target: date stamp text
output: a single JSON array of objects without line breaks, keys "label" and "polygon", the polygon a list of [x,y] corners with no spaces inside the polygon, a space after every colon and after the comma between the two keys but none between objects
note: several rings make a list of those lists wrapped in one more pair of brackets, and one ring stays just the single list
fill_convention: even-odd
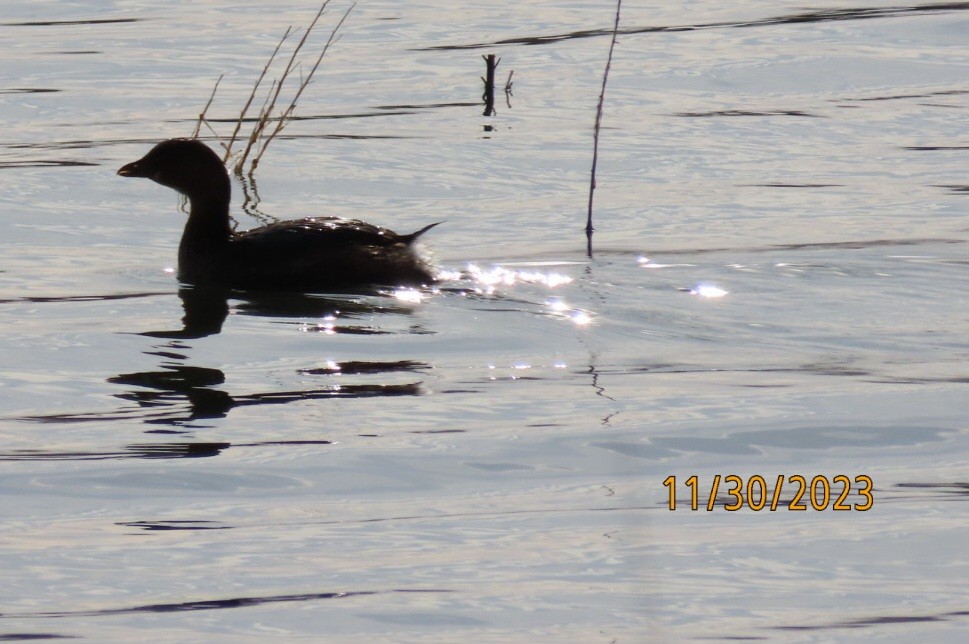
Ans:
[{"label": "date stamp text", "polygon": [[[687,478],[685,484],[689,490],[689,510],[696,511],[702,507],[711,512],[719,503],[726,511],[736,511],[746,507],[753,511],[786,509],[790,511],[868,511],[874,503],[872,478],[867,475],[857,475],[852,478],[842,473],[834,476],[816,475],[809,479],[799,474],[777,476],[771,489],[766,478],[755,474],[745,479],[741,476],[716,474],[712,477],[708,494],[706,486],[701,490],[700,478],[696,474]],[[673,511],[686,505],[678,505],[676,476],[670,475],[662,483],[668,490],[668,510]],[[783,500],[781,495],[786,492],[792,496],[789,500]]]}]

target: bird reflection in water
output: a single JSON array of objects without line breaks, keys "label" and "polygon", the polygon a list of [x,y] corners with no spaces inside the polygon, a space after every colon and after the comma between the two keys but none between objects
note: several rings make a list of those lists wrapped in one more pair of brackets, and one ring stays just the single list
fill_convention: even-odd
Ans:
[{"label": "bird reflection in water", "polygon": [[[315,389],[234,394],[225,390],[226,375],[221,369],[189,364],[191,347],[186,341],[200,339],[220,333],[230,311],[230,299],[240,301],[232,307],[239,314],[293,319],[292,324],[306,327],[305,318],[330,320],[328,328],[335,333],[380,334],[396,331],[352,324],[355,318],[372,319],[380,313],[409,314],[411,309],[399,299],[375,296],[338,298],[299,294],[244,294],[221,289],[184,287],[178,293],[184,312],[181,329],[141,332],[142,336],[168,340],[143,353],[163,358],[157,370],[117,374],[106,381],[127,388],[114,396],[131,404],[109,411],[31,416],[24,420],[48,423],[73,423],[133,420],[144,422],[148,434],[185,434],[209,426],[204,421],[225,418],[234,408],[257,405],[273,405],[324,399],[422,395],[423,391],[420,380],[397,384],[375,383],[347,383]],[[182,443],[130,445],[124,452],[84,454],[30,450],[30,454],[0,454],[0,460],[55,458],[171,458],[215,456],[232,445],[228,443]],[[354,375],[377,376],[391,372],[418,373],[431,367],[427,363],[412,360],[328,362],[299,369],[298,373],[311,376]],[[325,440],[295,440],[266,443],[276,445],[283,443],[330,443]],[[428,333],[420,326],[410,326],[407,333]],[[336,318],[347,322],[335,324]]]}]

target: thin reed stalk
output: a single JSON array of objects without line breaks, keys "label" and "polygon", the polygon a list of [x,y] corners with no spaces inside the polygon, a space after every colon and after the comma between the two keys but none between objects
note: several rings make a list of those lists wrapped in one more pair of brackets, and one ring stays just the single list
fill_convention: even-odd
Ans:
[{"label": "thin reed stalk", "polygon": [[[284,45],[295,32],[292,26],[287,28],[259,74],[245,103],[240,111],[231,134],[226,142],[213,130],[205,116],[213,101],[222,78],[217,81],[196,125],[193,138],[198,137],[204,124],[213,133],[224,150],[223,162],[228,163],[233,157],[237,156],[233,166],[234,172],[241,175],[249,160],[248,174],[251,178],[269,144],[292,119],[298,102],[320,66],[325,55],[336,40],[338,32],[355,6],[351,5],[336,24],[307,73],[303,74],[300,54],[332,0],[324,0],[291,52],[279,76],[273,80],[265,94],[256,116],[249,117],[258,96],[263,90],[266,80]],[[283,99],[283,92],[289,77],[299,69],[299,83],[285,109],[277,110],[277,106]],[[252,129],[246,137],[241,134],[243,123],[252,122]],[[235,153],[234,146],[241,141],[242,151]]]},{"label": "thin reed stalk", "polygon": [[224,74],[217,79],[209,98],[199,115],[194,132],[193,133],[192,138],[197,138],[204,122],[211,130],[211,128],[206,119],[206,114],[214,99],[217,90],[224,76]]},{"label": "thin reed stalk", "polygon": [[293,27],[289,25],[270,56],[253,86],[252,90],[238,117],[235,127],[229,139],[228,143],[224,145],[225,149],[225,154],[223,160],[224,163],[228,161],[232,153],[232,148],[237,138],[242,125],[248,113],[248,111],[267,73],[280,49],[292,32]]},{"label": "thin reed stalk", "polygon": [[593,223],[593,201],[596,184],[596,172],[598,157],[599,140],[605,93],[607,82],[613,56],[613,52],[617,39],[620,20],[621,0],[617,0],[614,27],[611,42],[602,80],[601,91],[599,97],[594,128],[594,144],[589,192],[587,221],[585,229],[587,240],[587,255],[592,258],[592,238],[594,230]]},{"label": "thin reed stalk", "polygon": [[[346,11],[331,31],[327,40],[313,65],[302,80],[289,105],[276,120],[274,129],[264,140],[258,152],[253,159],[250,169],[250,173],[254,172],[266,149],[271,142],[288,123],[291,119],[300,98],[316,72],[330,47],[336,41],[338,32],[356,5],[352,4]],[[310,31],[315,25],[329,1],[327,0],[308,28],[306,33],[297,47],[297,51],[301,48]],[[287,75],[285,72],[277,88],[276,96],[274,96],[273,105]],[[293,69],[288,66],[287,73]]]},{"label": "thin reed stalk", "polygon": [[[248,139],[247,144],[236,166],[236,172],[240,173],[253,147],[263,134],[272,116],[273,111],[288,77],[296,64],[296,59],[320,18],[331,0],[325,0],[316,14],[304,32],[289,58],[283,71],[273,88],[270,89],[266,106],[262,111]],[[250,167],[250,174],[254,171],[255,167]]]}]

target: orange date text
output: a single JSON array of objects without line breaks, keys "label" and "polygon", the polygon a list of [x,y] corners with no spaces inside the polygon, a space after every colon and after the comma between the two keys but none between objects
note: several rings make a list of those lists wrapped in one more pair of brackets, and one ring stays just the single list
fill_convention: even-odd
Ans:
[{"label": "orange date text", "polygon": [[[727,475],[715,474],[708,485],[701,488],[700,478],[696,475],[688,477],[684,482],[689,491],[689,509],[695,511],[703,508],[707,511],[713,511],[718,505],[728,511],[737,511],[745,507],[753,511],[785,509],[789,511],[868,511],[874,503],[872,478],[867,475],[848,476],[843,474],[833,476],[817,475],[810,478],[802,475],[778,475],[769,483],[767,478],[756,474],[745,478],[734,474]],[[678,505],[676,476],[670,475],[662,483],[668,490],[668,510],[673,511],[686,505]],[[783,497],[786,492],[791,498]]]}]

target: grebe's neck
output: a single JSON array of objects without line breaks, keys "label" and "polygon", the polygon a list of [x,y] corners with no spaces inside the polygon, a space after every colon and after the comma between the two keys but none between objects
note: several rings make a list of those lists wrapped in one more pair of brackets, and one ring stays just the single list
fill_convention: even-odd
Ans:
[{"label": "grebe's neck", "polygon": [[231,231],[229,220],[229,204],[227,199],[196,198],[190,198],[190,213],[184,229],[179,248],[179,276],[183,281],[194,282],[204,281],[206,276],[217,275],[224,268],[224,258],[229,246]]}]

